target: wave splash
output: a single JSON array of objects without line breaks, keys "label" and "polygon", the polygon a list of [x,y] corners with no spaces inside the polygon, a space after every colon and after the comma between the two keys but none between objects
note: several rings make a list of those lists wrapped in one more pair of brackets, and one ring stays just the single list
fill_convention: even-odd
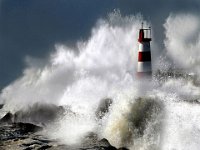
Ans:
[{"label": "wave splash", "polygon": [[[189,148],[196,149],[199,147],[197,139],[200,137],[199,131],[200,127],[196,123],[200,118],[199,106],[195,104],[199,98],[199,86],[192,80],[185,78],[178,79],[173,78],[161,83],[156,80],[149,81],[145,80],[139,80],[135,77],[137,61],[137,55],[138,43],[137,45],[138,30],[143,19],[140,15],[124,17],[117,11],[110,14],[107,19],[100,19],[92,30],[90,38],[86,41],[78,41],[76,48],[70,48],[63,44],[55,44],[55,50],[46,62],[35,58],[27,57],[26,60],[28,66],[24,71],[23,76],[3,89],[0,99],[5,104],[3,109],[14,113],[20,110],[24,110],[36,104],[48,105],[51,104],[61,106],[65,109],[65,114],[54,123],[47,125],[45,134],[52,138],[60,139],[63,142],[70,145],[79,144],[90,133],[96,133],[99,138],[106,138],[114,145],[118,147],[125,146],[131,149],[158,149]],[[170,33],[166,42],[166,49],[171,53],[172,46],[170,40],[172,35],[169,31],[173,24],[168,18],[166,26],[167,34]],[[181,142],[184,141],[193,144],[188,145]],[[152,43],[152,49],[156,47],[155,43]],[[160,55],[152,53],[154,58]],[[195,118],[189,121],[190,116]],[[188,139],[182,139],[187,135]],[[145,22],[146,26],[149,23]],[[185,128],[185,133],[182,132]]]}]

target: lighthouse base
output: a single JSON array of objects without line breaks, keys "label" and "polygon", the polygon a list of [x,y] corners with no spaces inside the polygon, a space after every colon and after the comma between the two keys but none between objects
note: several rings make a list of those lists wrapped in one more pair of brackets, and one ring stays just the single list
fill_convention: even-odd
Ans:
[{"label": "lighthouse base", "polygon": [[137,77],[140,78],[151,78],[152,76],[152,72],[150,71],[148,72],[137,72]]}]

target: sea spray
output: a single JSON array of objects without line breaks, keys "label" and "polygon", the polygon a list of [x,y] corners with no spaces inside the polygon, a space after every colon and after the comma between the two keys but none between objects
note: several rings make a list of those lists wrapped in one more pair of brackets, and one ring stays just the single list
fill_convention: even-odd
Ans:
[{"label": "sea spray", "polygon": [[138,29],[143,19],[140,15],[136,16],[124,17],[117,11],[109,15],[108,19],[100,19],[97,23],[96,27],[92,29],[91,37],[86,41],[79,41],[76,48],[69,48],[61,44],[56,44],[55,48],[56,50],[50,56],[46,64],[37,65],[29,59],[28,63],[30,63],[29,67],[24,70],[23,76],[18,79],[3,90],[0,99],[5,101],[5,105],[4,109],[11,110],[15,112],[21,109],[24,109],[35,103],[52,103],[57,105],[68,106],[77,115],[68,117],[68,114],[60,119],[59,123],[54,127],[61,130],[50,130],[49,136],[54,138],[65,139],[66,144],[71,144],[80,143],[80,137],[84,137],[89,132],[96,132],[98,125],[96,118],[95,112],[101,99],[108,97],[113,97],[117,93],[124,88],[129,88],[129,85],[134,82],[133,79],[135,74],[136,66],[137,50],[138,46],[137,43]]},{"label": "sea spray", "polygon": [[171,14],[166,20],[164,26],[166,34],[166,38],[164,41],[167,52],[167,54],[171,57],[174,62],[174,64],[181,68],[183,68],[188,71],[191,72],[199,73],[199,69],[198,69],[200,64],[199,59],[200,54],[199,56],[200,50],[199,52],[200,44],[200,31],[199,33],[200,25],[200,20],[198,16],[191,14]]},{"label": "sea spray", "polygon": [[[102,120],[102,131],[100,131],[100,135],[107,138],[112,144],[118,147],[127,146],[130,148],[141,148],[146,146],[147,148],[152,147],[159,147],[160,141],[161,132],[162,124],[161,118],[164,114],[164,107],[162,102],[154,96],[148,96],[152,91],[152,89],[157,88],[148,80],[144,81],[135,81],[131,82],[131,85],[127,84],[128,88],[125,88],[113,96],[114,100],[109,113]],[[141,89],[142,85],[144,88],[146,84],[146,88]]]},{"label": "sea spray", "polygon": [[[132,16],[124,17],[117,11],[110,14],[107,19],[100,19],[92,30],[91,37],[86,41],[79,41],[76,48],[70,48],[66,45],[60,44],[55,44],[55,51],[51,53],[49,59],[45,62],[33,58],[27,57],[28,66],[21,77],[2,90],[1,101],[5,103],[3,110],[15,112],[19,110],[24,110],[37,103],[61,105],[65,109],[65,113],[53,123],[47,124],[44,133],[50,138],[58,139],[65,144],[72,145],[80,144],[83,139],[89,134],[93,132],[97,134],[99,138],[107,138],[115,147],[125,146],[131,149],[199,149],[200,128],[198,124],[200,115],[198,103],[200,93],[198,85],[181,75],[179,79],[174,76],[166,76],[169,74],[163,74],[165,80],[161,82],[159,80],[139,80],[135,77],[136,69],[138,44],[137,44],[138,30],[143,19],[141,16]],[[188,48],[186,44],[179,48],[187,38],[190,38],[189,47],[192,52],[194,41],[186,34],[181,34],[182,38],[179,38],[179,34],[173,34],[177,31],[185,29],[186,25],[180,28],[176,27],[176,22],[181,22],[185,20],[178,17],[169,16],[165,25],[166,33],[166,38],[165,45],[168,53],[172,60],[179,63],[187,68],[192,63],[190,70],[198,72],[198,55],[191,55],[192,61],[187,61],[187,53],[182,57],[173,57],[183,52]],[[108,97],[113,101],[109,106],[108,111],[99,119],[96,115],[100,102]],[[162,57],[154,57],[159,54],[154,42],[152,44],[152,58],[161,58],[159,64],[161,71],[168,69],[168,65]],[[192,17],[194,30],[188,31],[189,35],[199,28],[199,24],[196,17]],[[195,50],[198,49],[198,37],[195,46]],[[174,39],[178,41],[179,46],[174,45]],[[186,21],[190,18],[186,16]]]},{"label": "sea spray", "polygon": [[171,79],[167,81],[161,86],[159,86],[159,88],[154,89],[151,94],[158,98],[163,102],[165,107],[164,118],[162,118],[162,124],[163,124],[161,136],[161,145],[160,149],[194,149],[198,149],[199,145],[199,143],[197,139],[199,138],[199,126],[197,122],[199,121],[199,110],[200,106],[199,105],[196,101],[200,98],[200,94],[199,92],[200,88],[193,84],[193,82],[189,80],[183,78],[181,79]]}]

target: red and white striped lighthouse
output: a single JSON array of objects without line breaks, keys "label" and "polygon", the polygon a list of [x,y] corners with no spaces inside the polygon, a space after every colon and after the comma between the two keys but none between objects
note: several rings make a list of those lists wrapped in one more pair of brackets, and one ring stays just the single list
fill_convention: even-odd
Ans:
[{"label": "red and white striped lighthouse", "polygon": [[143,76],[147,77],[152,75],[151,57],[150,40],[151,42],[151,28],[145,29],[143,28],[143,24],[142,22],[142,27],[139,31],[139,36],[138,40],[139,44],[138,59],[138,64],[137,73],[139,77],[145,77]]}]

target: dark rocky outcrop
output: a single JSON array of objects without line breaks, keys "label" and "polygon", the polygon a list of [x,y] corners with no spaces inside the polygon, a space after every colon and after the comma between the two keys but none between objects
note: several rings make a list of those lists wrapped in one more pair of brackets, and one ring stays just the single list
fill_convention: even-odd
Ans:
[{"label": "dark rocky outcrop", "polygon": [[107,139],[104,138],[99,141],[99,145],[102,149],[109,150],[118,150],[116,148],[111,145]]},{"label": "dark rocky outcrop", "polygon": [[0,108],[1,110],[4,106],[4,104],[0,104]]},{"label": "dark rocky outcrop", "polygon": [[21,130],[21,134],[28,134],[26,133],[41,131],[43,128],[39,126],[33,124],[27,123],[23,123],[19,122],[21,123],[15,123],[13,124],[14,128],[19,128]]},{"label": "dark rocky outcrop", "polygon": [[96,111],[96,116],[98,119],[102,119],[105,115],[107,112],[108,114],[109,108],[110,107],[112,103],[112,99],[108,98],[104,98],[106,99],[102,99]]},{"label": "dark rocky outcrop", "polygon": [[118,148],[118,150],[130,150],[124,147],[120,147],[122,148]]},{"label": "dark rocky outcrop", "polygon": [[117,148],[113,147],[109,142],[108,140],[104,138],[100,140],[98,140],[96,135],[94,133],[91,137],[91,135],[88,137],[87,135],[86,139],[84,139],[80,149],[85,150],[89,149],[98,150],[117,150]]},{"label": "dark rocky outcrop", "polygon": [[[106,138],[100,139],[99,139],[97,134],[92,132],[90,133],[88,133],[82,141],[82,143],[80,147],[77,149],[86,150],[90,149],[93,150],[117,150],[117,148],[111,145],[107,139]],[[127,148],[123,147],[119,149],[123,150],[128,150]]]},{"label": "dark rocky outcrop", "polygon": [[0,120],[0,124],[5,123],[11,124],[9,123],[16,123],[20,122],[29,123],[35,124],[44,125],[53,121],[54,121],[64,114],[65,110],[62,106],[58,106],[51,104],[46,104],[48,105],[42,104],[37,103],[27,109],[18,111],[13,114],[9,112],[2,118]]},{"label": "dark rocky outcrop", "polygon": [[[132,145],[134,141],[132,140],[135,139],[142,138],[147,128],[148,130],[148,127],[151,131],[148,133],[151,138],[156,139],[160,137],[160,131],[162,127],[162,117],[164,114],[164,110],[163,112],[164,107],[162,103],[158,100],[146,97],[139,97],[129,105],[129,110],[125,115],[124,113],[124,118],[123,123],[124,121],[124,126],[122,126],[119,133],[121,138],[119,142],[121,142],[118,144],[122,147]],[[153,132],[152,135],[150,132]]]},{"label": "dark rocky outcrop", "polygon": [[[53,105],[46,105],[36,104],[29,108],[25,110],[21,110],[13,114],[9,112],[0,120],[0,149],[4,150],[8,149],[31,150],[37,149],[39,150],[43,150],[47,149],[52,150],[86,150],[90,149],[97,150],[118,150],[111,145],[107,139],[103,139],[99,140],[97,134],[93,133],[89,133],[83,140],[81,145],[77,146],[72,146],[61,144],[60,145],[59,141],[49,139],[41,135],[39,131],[42,131],[46,126],[42,124],[50,123],[65,113],[75,115],[70,108],[66,107],[66,108]],[[112,103],[112,100],[107,98],[103,100],[99,106],[97,115],[101,118],[109,111],[109,108]],[[122,150],[126,150],[126,148],[119,148]],[[42,126],[37,125],[43,125]]]},{"label": "dark rocky outcrop", "polygon": [[44,124],[49,123],[53,121],[59,117],[59,116],[63,114],[65,110],[64,109],[62,106],[58,106],[51,104],[41,104],[37,103],[25,110],[21,110],[16,112],[14,115],[14,122],[27,122],[37,124]]},{"label": "dark rocky outcrop", "polygon": [[11,123],[13,122],[13,114],[9,112],[4,116],[4,117],[0,119],[0,124]]},{"label": "dark rocky outcrop", "polygon": [[38,131],[40,131],[44,128],[31,124],[27,123],[11,123],[13,124],[5,125],[1,125],[0,128],[0,141],[4,141],[18,139],[23,139],[30,134],[34,133]]},{"label": "dark rocky outcrop", "polygon": [[[96,150],[117,150],[117,148],[113,147],[109,142],[107,139],[98,140],[96,134],[94,133],[89,133],[89,134],[85,139],[81,145],[77,146],[72,146],[61,144],[57,141],[48,139],[40,134],[40,132],[36,132],[42,130],[42,128],[38,126],[32,125],[34,124],[20,123],[15,123],[15,124],[0,126],[0,149],[3,150],[11,149],[28,150],[47,150],[45,149],[52,150],[89,150],[87,149]],[[123,150],[128,150],[126,149],[120,149]]]},{"label": "dark rocky outcrop", "polygon": [[136,132],[137,130],[137,134],[142,135],[146,127],[148,121],[149,122],[151,120],[154,114],[156,115],[161,113],[162,109],[163,108],[161,103],[156,100],[148,98],[138,98],[134,104],[131,107],[130,115],[128,115],[128,119],[133,127]]}]

